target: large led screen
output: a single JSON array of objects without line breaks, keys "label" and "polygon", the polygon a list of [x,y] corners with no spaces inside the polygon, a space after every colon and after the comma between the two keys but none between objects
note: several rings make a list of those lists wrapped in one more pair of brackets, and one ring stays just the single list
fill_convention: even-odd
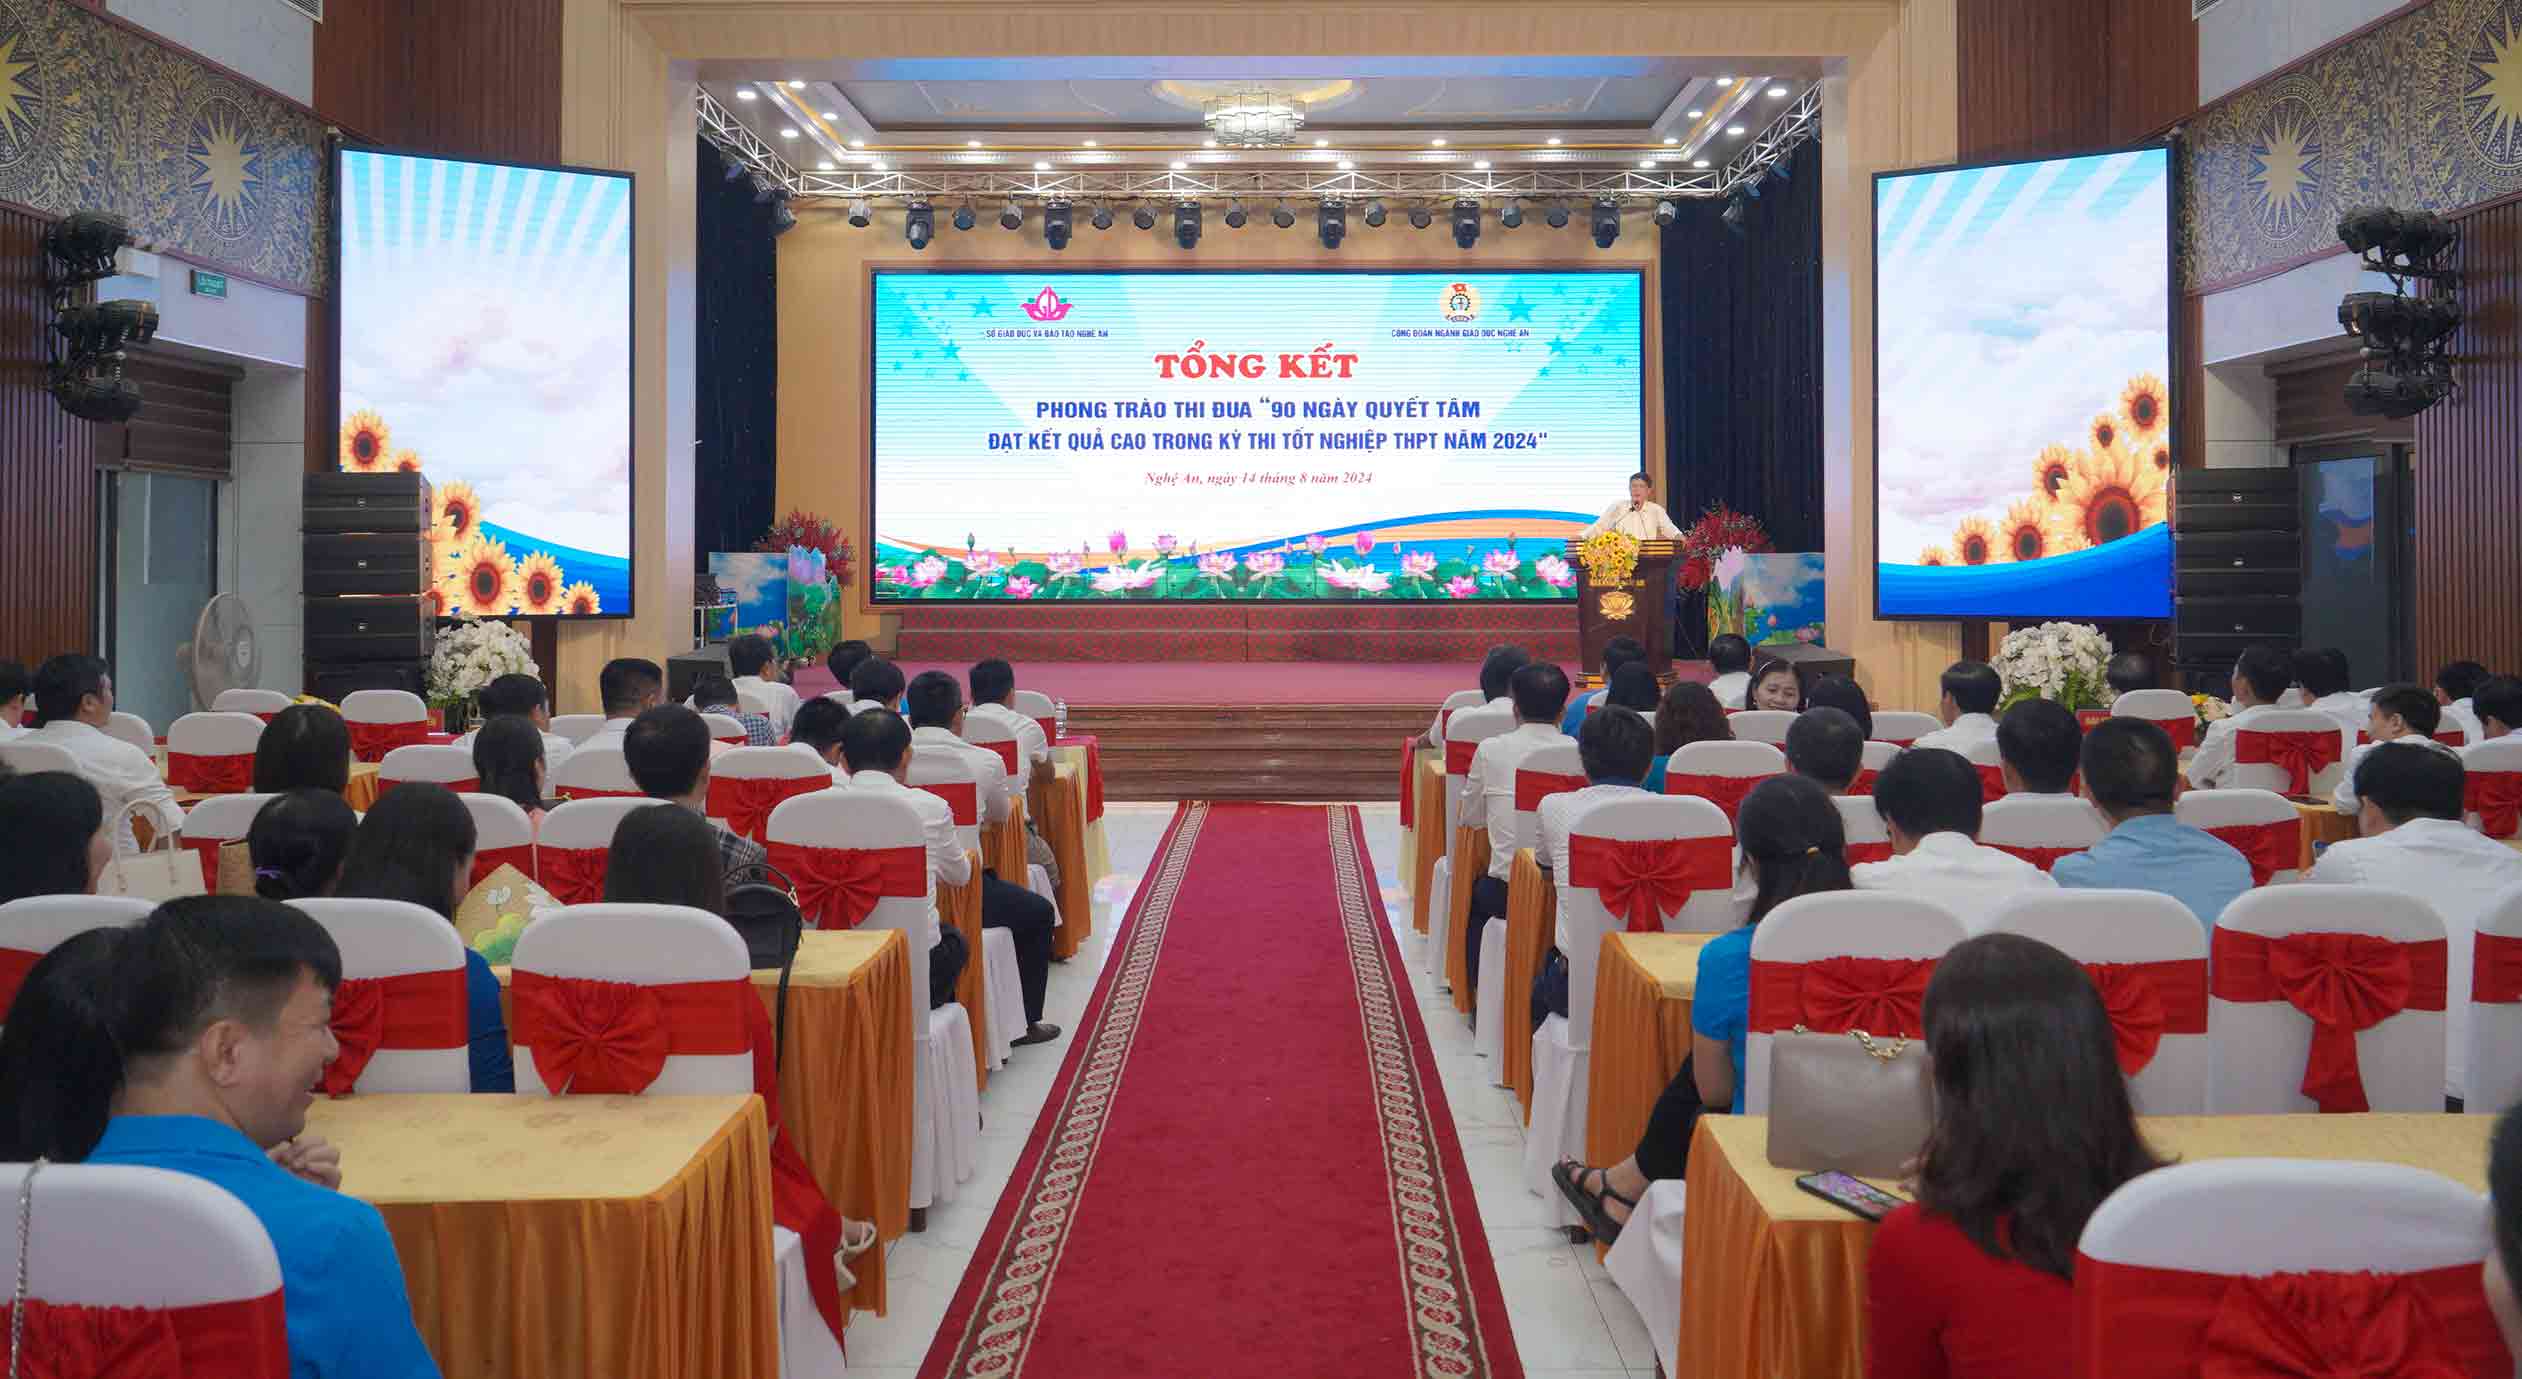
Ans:
[{"label": "large led screen", "polygon": [[1881,175],[1875,180],[1877,381],[1877,609],[1885,617],[2029,619],[2166,618],[2171,610],[2171,491],[2169,151],[2159,147],[2093,156]]},{"label": "large led screen", "polygon": [[875,272],[872,286],[873,594],[877,600],[1566,600],[1575,590],[1563,542],[1625,493],[1643,458],[1641,276],[1635,272]]},{"label": "large led screen", "polygon": [[632,612],[631,329],[632,291],[632,182],[627,174],[481,163],[353,149],[340,152],[336,170],[340,267],[340,467],[348,471],[418,470],[434,494],[436,599],[442,614],[622,617]]}]

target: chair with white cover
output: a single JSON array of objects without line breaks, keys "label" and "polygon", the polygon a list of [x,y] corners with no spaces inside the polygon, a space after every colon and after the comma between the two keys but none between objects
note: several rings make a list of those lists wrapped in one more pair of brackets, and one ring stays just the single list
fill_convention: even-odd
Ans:
[{"label": "chair with white cover", "polygon": [[1924,736],[1940,730],[1945,725],[1935,714],[1898,710],[1877,710],[1872,715],[1873,724],[1872,739],[1905,748]]},{"label": "chair with white cover", "polygon": [[5,765],[12,774],[22,775],[49,772],[80,774],[79,763],[67,750],[53,743],[32,737],[21,737],[12,741],[0,742],[0,765]]},{"label": "chair with white cover", "polygon": [[103,730],[107,735],[131,744],[146,753],[154,753],[157,745],[153,727],[141,716],[121,710],[112,712]]},{"label": "chair with white cover", "polygon": [[2154,723],[2170,737],[2176,751],[2185,751],[2196,745],[2198,734],[2195,703],[2187,695],[2177,690],[2156,688],[2128,691],[2119,695],[2110,706],[2111,715],[2140,718]]},{"label": "chair with white cover", "polygon": [[504,864],[532,879],[538,874],[534,821],[517,803],[504,797],[476,792],[458,794],[476,826],[476,852],[470,880],[475,886]]},{"label": "chair with white cover", "polygon": [[2101,992],[2119,1038],[2119,1056],[2137,1112],[2142,1115],[2194,1115],[2206,1113],[2209,1054],[2207,1014],[2208,974],[2206,933],[2186,906],[2166,894],[2148,891],[2096,889],[2021,890],[1999,902],[1990,916],[1988,931],[2019,934],[2046,942],[2087,968]]},{"label": "chair with white cover", "polygon": [[1569,819],[1570,853],[1566,873],[1555,877],[1558,928],[1567,936],[1568,1015],[1551,1015],[1530,1036],[1533,1091],[1525,1137],[1524,1179],[1562,1223],[1575,1220],[1549,1175],[1560,1158],[1581,1154],[1584,1145],[1597,974],[1604,937],[1615,932],[1703,932],[1733,927],[1741,921],[1732,896],[1732,836],[1722,812],[1704,799],[1640,794],[1592,800]]},{"label": "chair with white cover", "polygon": [[2250,718],[2249,725],[2233,731],[2233,763],[2223,778],[2232,787],[2265,789],[2283,795],[2328,798],[2339,782],[2355,735],[2326,713],[2309,709],[2269,709]]},{"label": "chair with white cover", "polygon": [[912,1009],[907,1011],[915,1054],[911,1207],[952,1202],[955,1188],[976,1169],[979,1126],[977,1073],[967,1011],[954,1001],[929,1010],[933,891],[922,820],[908,801],[869,790],[831,790],[789,799],[772,811],[765,838],[771,862],[793,882],[807,926],[822,929],[900,930],[906,939]]},{"label": "chair with white cover", "polygon": [[[993,751],[1000,757],[1006,769],[1012,787],[1021,789],[1024,782],[1030,780],[1030,771],[1022,759],[1022,747],[1013,730],[993,716],[967,716],[961,736],[967,743]],[[850,707],[853,714],[884,706],[874,701],[857,701]]]},{"label": "chair with white cover", "polygon": [[2522,738],[2507,738],[2478,743],[2462,752],[2465,775],[2465,821],[2488,837],[2508,841],[2522,835]]},{"label": "chair with white cover", "polygon": [[712,740],[717,743],[738,747],[748,745],[750,734],[744,723],[738,718],[723,713],[705,712],[701,716]]},{"label": "chair with white cover", "polygon": [[230,794],[251,791],[256,748],[266,726],[263,720],[245,713],[198,712],[182,715],[169,726],[164,779],[177,791],[206,794]]},{"label": "chair with white cover", "polygon": [[363,762],[378,762],[395,747],[425,743],[433,725],[427,707],[417,695],[398,689],[369,689],[355,691],[344,697],[340,709],[351,737],[354,759]]},{"label": "chair with white cover", "polygon": [[578,746],[550,774],[550,787],[556,797],[563,800],[645,797],[628,771],[619,736],[606,740],[591,740]]},{"label": "chair with white cover", "polygon": [[[223,1379],[285,1379],[292,1373],[278,1259],[272,1242],[257,1217],[233,1195],[199,1176],[151,1167],[74,1164],[0,1164],[0,1191],[12,1206],[0,1218],[0,1248],[13,1269],[22,1258],[27,1305],[23,1336],[29,1375],[60,1374],[58,1347],[73,1334],[130,1336],[141,1359],[131,1371],[108,1363],[110,1373],[216,1374]],[[21,1241],[20,1195],[29,1198],[30,1238]],[[149,1314],[126,1322],[106,1321],[106,1315],[130,1310]],[[72,1362],[69,1374],[98,1373]]]},{"label": "chair with white cover", "polygon": [[1438,728],[1437,735],[1441,742],[1445,726],[1455,712],[1480,707],[1486,702],[1480,689],[1472,688],[1451,692],[1439,705],[1436,716]]},{"label": "chair with white cover", "polygon": [[254,688],[231,688],[220,692],[212,701],[209,711],[251,714],[268,722],[274,716],[296,702],[287,694],[273,690]]},{"label": "chair with white cover", "polygon": [[2007,792],[2003,777],[2003,763],[2000,750],[1994,739],[1983,739],[1966,743],[1960,753],[1971,764],[1981,783],[1983,804],[1991,803],[2005,796]]},{"label": "chair with white cover", "polygon": [[1780,748],[1763,742],[1726,741],[1689,742],[1672,753],[1667,763],[1663,792],[1671,796],[1694,795],[1709,800],[1724,812],[1730,826],[1738,813],[1742,799],[1760,780],[1788,773],[1787,762]]},{"label": "chair with white cover", "polygon": [[2109,824],[2092,804],[2077,796],[2013,792],[1985,804],[1979,842],[2029,862],[2047,873],[2062,856],[2087,850],[2107,836]]},{"label": "chair with white cover", "polygon": [[604,895],[611,843],[623,817],[638,809],[663,806],[666,802],[645,798],[610,797],[565,801],[548,812],[541,822],[536,843],[536,882],[563,906],[598,903]]},{"label": "chair with white cover", "polygon": [[1843,795],[1831,797],[1841,816],[1847,862],[1852,866],[1872,862],[1888,860],[1892,855],[1887,826],[1870,796]]},{"label": "chair with white cover", "polygon": [[606,720],[602,714],[565,714],[551,716],[549,731],[555,735],[565,738],[574,746],[582,744],[600,730]]},{"label": "chair with white cover", "polygon": [[1776,710],[1745,710],[1729,714],[1726,721],[1735,741],[1759,742],[1783,746],[1787,733],[1799,716],[1794,711]]},{"label": "chair with white cover", "polygon": [[2482,1196],[2445,1177],[2403,1164],[2282,1158],[2227,1158],[2170,1165],[2131,1179],[2092,1212],[2077,1246],[2071,1343],[2075,1374],[2130,1379],[2184,1379],[2199,1374],[2211,1335],[2284,1338],[2223,1350],[2234,1374],[2381,1374],[2375,1357],[2391,1355],[2393,1374],[2502,1375],[2512,1369],[2482,1288],[2481,1263],[2492,1248],[2490,1211]]},{"label": "chair with white cover", "polygon": [[845,685],[830,691],[824,692],[820,697],[840,704],[846,709],[854,703],[854,697]]},{"label": "chair with white cover", "polygon": [[2233,900],[2218,918],[2211,936],[2209,1113],[2217,1114],[2365,1111],[2440,1112],[2445,1104],[2448,1003],[2468,1003],[2468,991],[2448,991],[2449,958],[2444,924],[2425,901],[2407,893],[2365,886],[2324,885],[2256,889]]},{"label": "chair with white cover", "polygon": [[1461,862],[1455,855],[1461,829],[1484,823],[1484,803],[1468,796],[1472,788],[1468,774],[1480,741],[1511,731],[1517,724],[1511,705],[1483,705],[1456,713],[1447,720],[1443,758],[1445,816],[1445,854],[1433,864],[1430,886],[1430,925],[1424,956],[1430,974],[1449,990],[1448,954],[1459,940],[1452,929],[1454,877]]},{"label": "chair with white cover", "polygon": [[2464,1109],[2473,1114],[2495,1114],[2522,1099],[2522,885],[2501,891],[2476,915],[2470,1008],[2465,1037]]},{"label": "chair with white cover", "polygon": [[187,812],[178,840],[180,845],[200,858],[206,892],[216,890],[220,850],[228,844],[246,840],[254,819],[273,795],[249,793],[217,796],[202,801]]},{"label": "chair with white cover", "polygon": [[737,704],[741,712],[769,717],[772,712],[769,701],[756,691],[742,687],[736,687]]},{"label": "chair with white cover", "polygon": [[2251,865],[2255,886],[2295,881],[2301,874],[2303,817],[2290,801],[2275,792],[2251,787],[2184,791],[2175,801],[2175,820],[2210,833],[2242,853]]},{"label": "chair with white cover", "polygon": [[1012,691],[1009,707],[1019,715],[1034,720],[1041,730],[1046,743],[1056,743],[1059,737],[1058,710],[1057,702],[1048,694],[1036,690],[1018,689]]},{"label": "chair with white cover", "polygon": [[739,747],[720,753],[711,764],[705,812],[739,835],[761,842],[769,816],[780,803],[797,796],[834,788],[832,770],[813,752],[792,747]]},{"label": "chair with white cover", "polygon": [[1860,768],[1845,793],[1854,796],[1870,796],[1879,775],[1903,749],[1898,744],[1872,739],[1862,743]]},{"label": "chair with white cover", "polygon": [[5,1020],[7,1010],[33,964],[66,939],[90,929],[136,925],[155,909],[151,902],[129,897],[82,895],[45,895],[25,897],[0,905],[0,1020]]},{"label": "chair with white cover", "polygon": [[387,752],[379,766],[378,783],[380,794],[400,784],[412,782],[436,783],[458,793],[478,790],[480,784],[472,753],[468,748],[451,745],[418,744],[396,747]]},{"label": "chair with white cover", "polygon": [[[1515,847],[1540,847],[1537,812],[1542,800],[1553,794],[1581,790],[1589,783],[1575,742],[1552,742],[1529,753],[1516,770],[1513,821]],[[1481,966],[1476,978],[1475,1054],[1491,1059],[1491,1078],[1505,1086],[1503,1040],[1510,1005],[1520,1008],[1529,1002],[1513,1002],[1505,988],[1506,919],[1502,915],[1488,920],[1483,929]]]},{"label": "chair with white cover", "polygon": [[[970,955],[970,960],[981,965],[984,1011],[966,1013],[984,1026],[982,1034],[991,1069],[1003,1066],[1012,1052],[1012,1040],[1025,1031],[1020,980],[1011,932],[1002,928],[985,927],[982,931],[982,952]],[[910,761],[907,784],[945,800],[956,826],[958,842],[968,853],[982,854],[980,785],[974,773],[962,759],[945,751],[915,752]]]},{"label": "chair with white cover", "polygon": [[1751,953],[1752,971],[1744,1086],[1736,1099],[1745,1114],[1766,1115],[1769,1109],[1771,1052],[1775,1034],[1802,1025],[1818,1033],[1845,1033],[1846,1025],[1807,1005],[1805,989],[1815,976],[1828,976],[1835,996],[1862,993],[1882,1027],[1864,1025],[1871,1033],[1923,1037],[1919,1006],[1934,964],[1969,933],[1962,920],[1946,907],[1919,896],[1887,891],[1850,891],[1806,895],[1780,904],[1754,930]]},{"label": "chair with white cover", "polygon": [[328,932],[340,953],[343,978],[332,999],[332,1027],[340,1052],[324,1072],[321,1087],[329,1096],[353,1093],[461,1093],[471,1091],[466,950],[451,923],[434,912],[414,903],[379,899],[325,898],[292,902]]}]

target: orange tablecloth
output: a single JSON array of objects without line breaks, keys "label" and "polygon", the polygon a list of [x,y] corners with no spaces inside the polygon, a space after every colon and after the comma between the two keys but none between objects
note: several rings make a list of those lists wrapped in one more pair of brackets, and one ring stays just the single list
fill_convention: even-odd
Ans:
[{"label": "orange tablecloth", "polygon": [[2316,860],[2316,848],[2359,836],[2356,816],[2340,814],[2327,800],[2318,802],[2294,800],[2303,825],[2303,834],[2300,866],[2307,872]]},{"label": "orange tablecloth", "polygon": [[1713,934],[1616,932],[1604,935],[1598,959],[1588,1079],[1586,1163],[1616,1164],[1632,1153],[1645,1129],[1654,1104],[1692,1050],[1691,1009],[1699,953]]},{"label": "orange tablecloth", "polygon": [[1010,884],[1025,885],[1027,877],[1028,856],[1025,838],[1026,800],[1022,794],[1011,793],[1009,817],[999,824],[982,826],[981,853],[985,865]]},{"label": "orange tablecloth", "polygon": [[1553,880],[1540,866],[1532,848],[1520,848],[1514,857],[1509,885],[1507,946],[1503,956],[1507,1026],[1502,1032],[1502,1080],[1515,1091],[1528,1124],[1533,1092],[1529,1006],[1534,979],[1554,942],[1556,897]]},{"label": "orange tablecloth", "polygon": [[1061,918],[1052,949],[1056,959],[1072,957],[1091,933],[1093,924],[1092,889],[1094,878],[1089,873],[1085,840],[1087,822],[1083,774],[1073,762],[1060,762],[1054,780],[1029,790],[1028,800],[1039,833],[1051,847],[1059,864],[1058,901]]},{"label": "orange tablecloth", "polygon": [[345,801],[356,811],[363,813],[373,807],[380,792],[379,765],[374,763],[355,763],[343,793]]},{"label": "orange tablecloth", "polygon": [[985,1091],[988,1081],[987,1002],[985,998],[985,969],[982,918],[982,861],[979,853],[967,852],[972,871],[964,886],[940,889],[941,919],[962,933],[967,947],[967,959],[957,982],[956,1001],[963,1006],[972,1038],[977,1087]]},{"label": "orange tablecloth", "polygon": [[[1857,1379],[1863,1372],[1864,1266],[1873,1226],[1793,1186],[1798,1171],[1766,1163],[1766,1118],[1709,1114],[1699,1120],[1688,1167],[1683,1255],[1684,1269],[1676,1379],[1774,1375],[1808,1379]],[[2427,1114],[2153,1117],[2141,1123],[2157,1153],[2179,1161],[2245,1156],[2384,1161],[2424,1168],[2482,1192],[2492,1117]]]},{"label": "orange tablecloth", "polygon": [[1067,734],[1052,744],[1055,748],[1077,747],[1083,750],[1083,767],[1086,796],[1085,805],[1087,822],[1091,824],[1103,818],[1105,804],[1103,774],[1100,762],[1099,738],[1092,734]]},{"label": "orange tablecloth", "polygon": [[308,1129],[342,1147],[343,1190],[376,1205],[394,1239],[420,1333],[445,1374],[543,1379],[700,1379],[777,1373],[779,1349],[767,1125],[759,1098],[742,1096],[538,1098],[488,1095],[362,1095],[314,1104]]},{"label": "orange tablecloth", "polygon": [[1446,843],[1444,789],[1441,752],[1422,748],[1417,757],[1411,835],[1414,855],[1410,859],[1409,880],[1415,932],[1424,935],[1430,931],[1430,895],[1435,862],[1444,855]]},{"label": "orange tablecloth", "polygon": [[1449,927],[1445,969],[1457,1013],[1471,1014],[1475,999],[1467,970],[1465,947],[1469,900],[1474,881],[1488,874],[1490,846],[1486,827],[1457,829],[1451,854],[1458,864],[1451,876],[1448,895]]}]

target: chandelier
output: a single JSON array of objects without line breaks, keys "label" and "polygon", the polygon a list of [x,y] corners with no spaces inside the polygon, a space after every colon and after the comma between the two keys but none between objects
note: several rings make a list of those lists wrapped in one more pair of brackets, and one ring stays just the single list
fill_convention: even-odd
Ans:
[{"label": "chandelier", "polygon": [[1304,101],[1262,89],[1251,89],[1209,99],[1203,105],[1203,120],[1222,146],[1246,148],[1284,147],[1293,143],[1304,122],[1306,109]]}]

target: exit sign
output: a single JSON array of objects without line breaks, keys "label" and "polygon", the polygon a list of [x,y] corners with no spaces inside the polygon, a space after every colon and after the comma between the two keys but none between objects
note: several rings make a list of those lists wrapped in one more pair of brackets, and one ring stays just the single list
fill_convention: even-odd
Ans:
[{"label": "exit sign", "polygon": [[228,296],[228,279],[225,274],[197,269],[190,272],[190,290],[195,295],[211,298],[223,299]]}]

